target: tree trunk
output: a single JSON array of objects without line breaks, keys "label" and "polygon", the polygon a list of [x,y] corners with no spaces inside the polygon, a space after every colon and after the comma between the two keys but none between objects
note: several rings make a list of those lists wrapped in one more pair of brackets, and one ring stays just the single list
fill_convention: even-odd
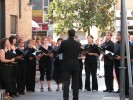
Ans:
[{"label": "tree trunk", "polygon": [[90,35],[90,26],[88,29],[88,35]]}]

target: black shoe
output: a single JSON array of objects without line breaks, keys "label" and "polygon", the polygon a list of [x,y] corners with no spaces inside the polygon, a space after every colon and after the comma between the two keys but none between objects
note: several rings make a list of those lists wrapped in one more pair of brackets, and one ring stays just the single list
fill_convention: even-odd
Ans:
[{"label": "black shoe", "polygon": [[19,94],[14,94],[15,97],[19,97]]},{"label": "black shoe", "polygon": [[125,98],[129,98],[129,95],[125,95]]},{"label": "black shoe", "polygon": [[112,92],[114,93],[119,93],[119,90],[115,91]]},{"label": "black shoe", "polygon": [[113,90],[108,90],[109,93],[113,92]]},{"label": "black shoe", "polygon": [[64,87],[62,87],[62,92],[64,89]]},{"label": "black shoe", "polygon": [[91,90],[94,92],[95,92],[99,91],[96,89]]},{"label": "black shoe", "polygon": [[25,95],[25,92],[21,92],[21,95]]},{"label": "black shoe", "polygon": [[110,90],[105,89],[107,90],[103,90],[103,92],[108,92]]},{"label": "black shoe", "polygon": [[86,89],[87,91],[91,91],[91,89]]},{"label": "black shoe", "polygon": [[57,87],[56,91],[60,91],[60,89],[61,88]]},{"label": "black shoe", "polygon": [[52,90],[49,86],[48,89],[48,91],[52,92]]}]

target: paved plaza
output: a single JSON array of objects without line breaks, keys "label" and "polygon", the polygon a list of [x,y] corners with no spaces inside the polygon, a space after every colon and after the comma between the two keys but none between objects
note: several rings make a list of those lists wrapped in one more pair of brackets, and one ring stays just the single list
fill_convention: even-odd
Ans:
[{"label": "paved plaza", "polygon": [[[40,92],[40,85],[38,81],[36,84],[36,92],[28,93],[25,94],[27,95],[22,95],[19,97],[14,98],[13,100],[63,100],[62,93],[62,91],[57,92],[56,89],[56,85],[54,81],[51,82],[51,84],[52,92],[47,91],[47,85],[45,80],[44,88],[44,92]],[[101,91],[105,89],[104,80],[104,78],[98,78],[99,91],[97,92],[88,92],[84,90],[84,86],[83,89],[83,90],[79,92],[79,100],[120,100],[119,98],[119,94],[113,93],[106,93]],[[70,88],[70,99],[68,100],[72,100],[72,91]],[[114,89],[117,90],[117,85],[114,81],[115,86],[114,84]],[[85,78],[84,74],[83,77],[83,83],[85,79]],[[128,100],[127,98],[126,100]]]}]

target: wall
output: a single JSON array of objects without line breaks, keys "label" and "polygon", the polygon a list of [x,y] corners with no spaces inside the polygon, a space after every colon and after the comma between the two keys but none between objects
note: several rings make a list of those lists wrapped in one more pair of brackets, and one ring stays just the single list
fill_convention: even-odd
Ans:
[{"label": "wall", "polygon": [[[125,0],[126,2],[127,11],[128,10],[133,10],[133,8],[132,3],[133,5],[133,0]],[[116,9],[119,10],[121,9],[121,0],[117,0],[117,2]]]},{"label": "wall", "polygon": [[[11,15],[15,15],[17,18],[16,33],[20,33],[18,34],[23,35],[26,40],[30,38],[31,38],[32,34],[32,7],[27,5],[29,2],[29,0],[6,0],[5,9],[6,7],[6,37],[9,37],[11,34]],[[18,4],[21,3],[21,5]],[[22,16],[19,16],[20,15]]]}]

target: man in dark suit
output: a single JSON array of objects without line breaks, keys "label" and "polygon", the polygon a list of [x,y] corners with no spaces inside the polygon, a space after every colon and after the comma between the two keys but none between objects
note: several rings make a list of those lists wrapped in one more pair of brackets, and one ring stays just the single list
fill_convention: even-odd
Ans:
[{"label": "man in dark suit", "polygon": [[106,90],[103,90],[103,92],[113,92],[113,70],[114,60],[113,56],[114,50],[114,44],[111,40],[112,36],[112,33],[111,32],[107,32],[106,35],[105,39],[106,39],[102,46],[102,47],[104,51],[104,67],[105,81]]},{"label": "man in dark suit", "polygon": [[63,60],[62,65],[63,69],[64,81],[64,87],[63,96],[64,100],[69,100],[69,91],[70,79],[72,76],[72,80],[73,96],[73,100],[78,100],[79,88],[79,67],[80,69],[78,57],[81,49],[80,48],[80,43],[78,43],[78,42],[74,40],[75,32],[75,30],[74,29],[70,29],[69,31],[68,29],[68,39],[63,41],[61,44],[60,49],[58,51],[59,53],[63,53]]},{"label": "man in dark suit", "polygon": [[[116,43],[114,47],[114,54],[115,60],[115,64],[114,68],[115,66],[115,71],[118,83],[118,91],[113,92],[115,93],[119,93],[120,91],[120,68],[118,68],[122,65],[120,64],[121,62],[121,56],[120,52],[121,46],[120,42],[121,40],[121,31],[118,31],[116,35],[116,36],[118,40]],[[125,73],[125,96],[128,97],[129,93],[129,84],[128,73],[127,60],[126,49],[125,50],[125,58],[124,56],[125,60],[125,68],[126,66]],[[131,51],[132,49],[131,44],[129,44],[130,48]],[[126,46],[124,47],[126,48]],[[132,51],[131,54],[132,55]],[[132,60],[132,56],[131,57]]]}]

